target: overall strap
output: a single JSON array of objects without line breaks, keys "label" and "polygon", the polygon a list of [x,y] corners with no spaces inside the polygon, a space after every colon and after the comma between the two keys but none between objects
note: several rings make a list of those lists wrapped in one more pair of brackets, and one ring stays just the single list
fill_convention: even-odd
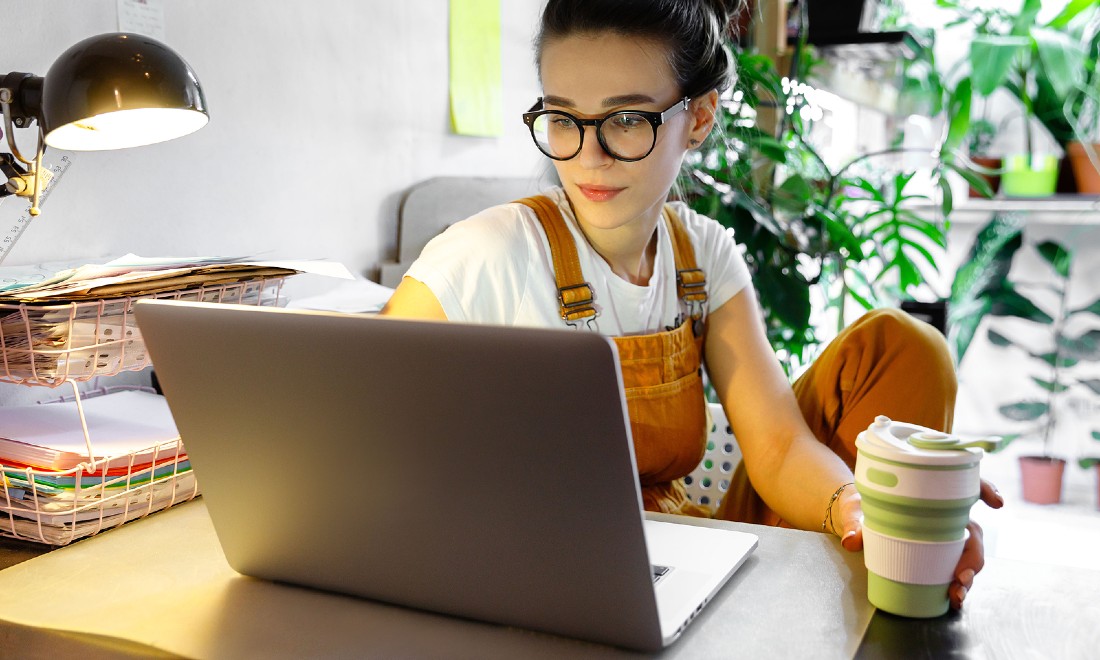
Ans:
[{"label": "overall strap", "polygon": [[594,305],[594,288],[584,279],[575,242],[556,204],[546,196],[539,195],[521,199],[516,202],[531,208],[535,213],[549,242],[557,287],[561,317],[567,324],[574,326],[581,321],[591,322],[599,315]]},{"label": "overall strap", "polygon": [[681,221],[669,204],[664,206],[664,214],[669,228],[674,250],[678,296],[689,310],[692,317],[698,319],[702,317],[705,304],[708,299],[705,272],[697,267],[694,250],[689,237]]},{"label": "overall strap", "polygon": [[[575,242],[556,204],[546,196],[538,195],[515,201],[532,209],[542,226],[550,245],[562,319],[569,325],[574,325],[582,320],[590,322],[599,315],[594,305],[594,288],[584,279]],[[688,309],[692,318],[701,319],[707,298],[705,272],[697,267],[694,250],[683,224],[669,205],[665,205],[664,213],[672,240],[678,295],[680,299]]]}]

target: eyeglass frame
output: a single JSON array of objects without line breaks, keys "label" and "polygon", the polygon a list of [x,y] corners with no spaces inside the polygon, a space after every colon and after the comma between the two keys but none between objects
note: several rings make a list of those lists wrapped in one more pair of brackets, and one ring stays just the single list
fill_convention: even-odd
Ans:
[{"label": "eyeglass frame", "polygon": [[[566,161],[576,157],[582,149],[587,126],[594,126],[598,143],[606,154],[616,160],[623,162],[636,162],[648,157],[655,147],[659,127],[680,112],[687,110],[692,99],[685,96],[664,111],[620,110],[595,119],[581,119],[570,113],[558,110],[537,109],[544,105],[544,97],[540,97],[530,109],[522,115],[524,123],[528,126],[533,140],[541,153],[554,160]],[[646,153],[636,158],[624,158],[612,153],[605,142],[601,130],[602,126],[609,118],[625,114],[638,115],[647,121],[653,129],[653,142]],[[576,151],[567,157],[558,157],[544,152],[535,136],[534,122],[538,117],[547,114],[558,114],[566,116],[576,124],[580,133],[580,138]]]}]

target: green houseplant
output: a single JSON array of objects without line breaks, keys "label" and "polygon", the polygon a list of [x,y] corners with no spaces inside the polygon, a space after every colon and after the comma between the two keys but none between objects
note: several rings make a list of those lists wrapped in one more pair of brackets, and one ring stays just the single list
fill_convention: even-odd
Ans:
[{"label": "green houseplant", "polygon": [[[1065,460],[1053,455],[1052,446],[1070,392],[1078,391],[1088,397],[1100,395],[1100,379],[1080,375],[1079,364],[1100,361],[1100,328],[1088,326],[1089,317],[1100,316],[1100,299],[1079,308],[1070,308],[1071,279],[1074,254],[1064,246],[1054,241],[1043,241],[1034,246],[1034,253],[1046,267],[1048,278],[1036,281],[1023,281],[1010,276],[1014,259],[1024,245],[1022,230],[1016,221],[998,215],[980,231],[966,261],[957,273],[952,292],[952,334],[958,358],[961,362],[982,320],[990,316],[1018,319],[1010,330],[989,327],[987,337],[994,346],[1015,351],[1029,359],[1031,370],[1026,381],[1040,394],[1005,403],[997,408],[1008,420],[1030,424],[1032,428],[1026,434],[1041,439],[1041,455],[1021,457],[1025,499],[1039,503],[1051,503],[1059,500]],[[1039,471],[1051,472],[1054,483],[1045,489],[1031,484],[1028,477]],[[1009,435],[1010,440],[1021,436]]]},{"label": "green houseplant", "polygon": [[[806,103],[797,85],[778,73],[773,62],[748,48],[734,45],[740,79],[723,101],[714,137],[694,154],[681,188],[692,207],[733,229],[742,244],[764,309],[769,338],[790,375],[809,362],[821,341],[821,326],[814,323],[814,290],[821,295],[815,311],[832,310],[840,327],[846,322],[845,310],[850,304],[867,309],[885,304],[919,285],[938,266],[933,252],[944,245],[944,227],[909,210],[908,203],[924,196],[909,191],[913,173],[898,171],[875,177],[874,159],[901,149],[864,155],[838,168],[830,168],[808,139],[812,126],[799,111]],[[933,160],[934,177],[939,183],[945,217],[953,203],[943,172],[960,167],[948,156]],[[807,76],[815,61],[805,50],[795,58],[799,74]],[[776,127],[764,129],[759,116],[772,111],[781,118]],[[957,144],[963,137],[957,129],[949,138]]]}]

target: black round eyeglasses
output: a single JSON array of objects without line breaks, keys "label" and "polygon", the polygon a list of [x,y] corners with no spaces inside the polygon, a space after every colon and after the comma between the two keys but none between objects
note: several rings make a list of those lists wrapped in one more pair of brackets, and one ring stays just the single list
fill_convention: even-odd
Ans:
[{"label": "black round eyeglasses", "polygon": [[606,153],[617,160],[631,162],[643,159],[651,153],[655,145],[658,127],[683,110],[687,109],[690,99],[685,96],[663,112],[655,112],[632,110],[617,111],[597,119],[581,119],[563,111],[539,109],[543,106],[543,99],[539,98],[529,111],[523,114],[523,119],[529,128],[534,142],[541,152],[552,159],[562,161],[575,157],[581,150],[586,126],[595,126],[597,139]]}]

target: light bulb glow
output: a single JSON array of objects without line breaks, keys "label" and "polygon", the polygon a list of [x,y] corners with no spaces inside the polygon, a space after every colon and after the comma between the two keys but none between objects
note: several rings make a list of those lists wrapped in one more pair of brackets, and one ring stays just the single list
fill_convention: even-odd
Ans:
[{"label": "light bulb glow", "polygon": [[158,143],[187,135],[205,126],[210,120],[205,113],[188,109],[164,108],[141,108],[115,111],[80,120],[55,128],[45,136],[46,144],[57,149],[73,151],[91,151],[119,149]]}]

